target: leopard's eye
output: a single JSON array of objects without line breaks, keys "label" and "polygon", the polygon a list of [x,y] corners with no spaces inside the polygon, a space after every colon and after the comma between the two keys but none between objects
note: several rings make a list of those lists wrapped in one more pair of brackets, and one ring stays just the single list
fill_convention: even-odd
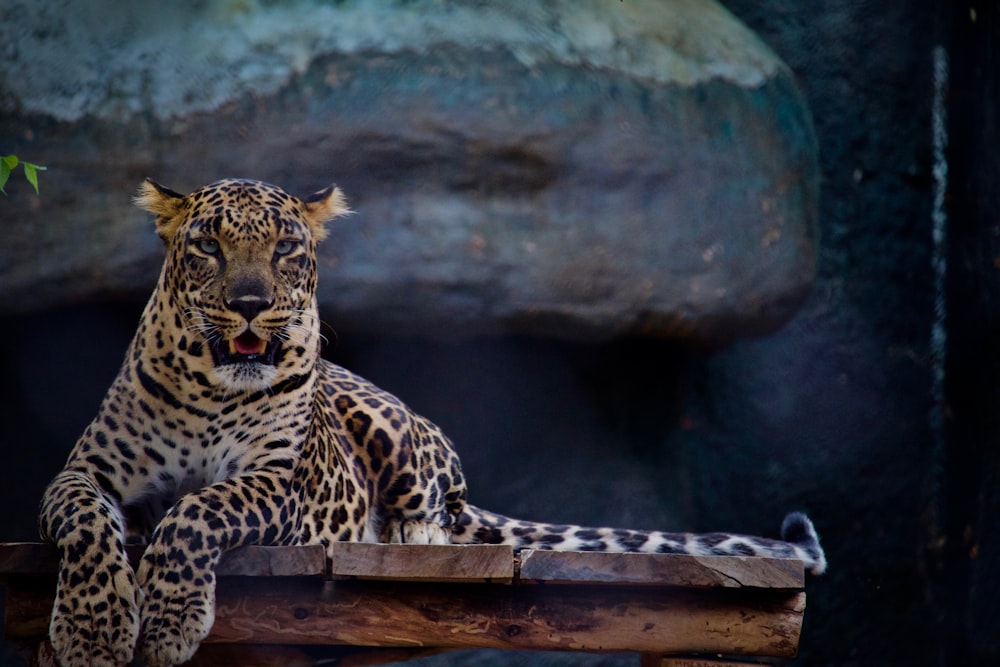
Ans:
[{"label": "leopard's eye", "polygon": [[296,246],[296,242],[292,240],[281,240],[277,242],[274,253],[277,255],[286,255],[290,253]]},{"label": "leopard's eye", "polygon": [[215,239],[206,237],[207,238],[198,239],[195,243],[199,250],[205,254],[214,256],[218,254],[220,250],[219,242]]}]

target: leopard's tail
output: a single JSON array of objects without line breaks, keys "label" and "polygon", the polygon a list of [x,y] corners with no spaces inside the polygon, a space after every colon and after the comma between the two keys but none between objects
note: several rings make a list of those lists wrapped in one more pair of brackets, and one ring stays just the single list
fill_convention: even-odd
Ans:
[{"label": "leopard's tail", "polygon": [[510,544],[517,550],[528,548],[567,551],[598,551],[688,554],[702,556],[718,555],[761,556],[801,560],[811,573],[818,575],[826,571],[827,561],[812,522],[805,514],[798,512],[787,514],[782,525],[781,540],[725,533],[671,533],[609,528],[597,528],[529,522],[506,517],[468,504],[453,527],[452,542],[462,544]]}]

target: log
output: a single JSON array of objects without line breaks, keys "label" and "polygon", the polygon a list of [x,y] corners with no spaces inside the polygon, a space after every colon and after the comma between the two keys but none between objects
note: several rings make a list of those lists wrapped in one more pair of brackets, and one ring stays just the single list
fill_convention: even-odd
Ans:
[{"label": "log", "polygon": [[657,589],[647,587],[493,586],[374,582],[326,582],[321,589],[298,582],[298,588],[259,581],[250,586],[219,579],[216,622],[208,641],[286,643],[303,645],[332,643],[365,646],[657,652],[672,653],[699,652],[788,657],[795,654],[805,606],[805,593],[773,593],[760,591]]}]

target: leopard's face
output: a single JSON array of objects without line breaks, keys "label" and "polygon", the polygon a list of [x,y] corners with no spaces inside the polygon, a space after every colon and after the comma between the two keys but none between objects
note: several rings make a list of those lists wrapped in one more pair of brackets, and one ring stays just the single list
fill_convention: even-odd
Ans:
[{"label": "leopard's face", "polygon": [[294,365],[293,347],[307,343],[317,317],[312,303],[316,284],[315,241],[309,227],[302,221],[293,198],[274,187],[222,184],[192,194],[192,208],[175,237],[167,283],[177,299],[185,328],[200,334],[208,344],[215,372],[222,384],[237,389],[255,389],[268,386],[277,378],[279,365]]},{"label": "leopard's face", "polygon": [[205,374],[213,383],[234,391],[262,390],[290,373],[300,372],[315,360],[319,326],[315,303],[317,242],[324,236],[323,221],[346,211],[339,190],[328,189],[303,202],[277,187],[255,181],[225,179],[183,196],[147,182],[139,203],[159,214],[158,228],[169,249],[162,282],[176,316],[175,323],[164,317],[165,325],[180,326],[210,351],[201,359],[210,366]]}]

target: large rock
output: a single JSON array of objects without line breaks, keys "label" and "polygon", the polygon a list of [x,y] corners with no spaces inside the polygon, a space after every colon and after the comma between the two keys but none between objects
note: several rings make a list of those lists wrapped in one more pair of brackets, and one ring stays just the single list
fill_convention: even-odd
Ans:
[{"label": "large rock", "polygon": [[55,7],[48,3],[6,2],[0,8],[0,43],[5,44],[0,134],[22,158],[46,165],[38,199],[16,173],[2,202],[4,243],[0,244],[0,310],[19,311],[74,301],[148,293],[162,256],[149,219],[128,201],[145,175],[183,192],[224,176],[260,177],[303,195],[334,181],[344,188],[357,215],[336,222],[322,253],[321,301],[325,319],[337,328],[461,335],[514,331],[601,339],[624,333],[725,337],[764,330],[785,321],[810,287],[816,264],[817,155],[809,115],[787,68],[724,9],[706,0],[520,3],[438,2],[283,4],[176,2],[132,7],[111,0]]}]

